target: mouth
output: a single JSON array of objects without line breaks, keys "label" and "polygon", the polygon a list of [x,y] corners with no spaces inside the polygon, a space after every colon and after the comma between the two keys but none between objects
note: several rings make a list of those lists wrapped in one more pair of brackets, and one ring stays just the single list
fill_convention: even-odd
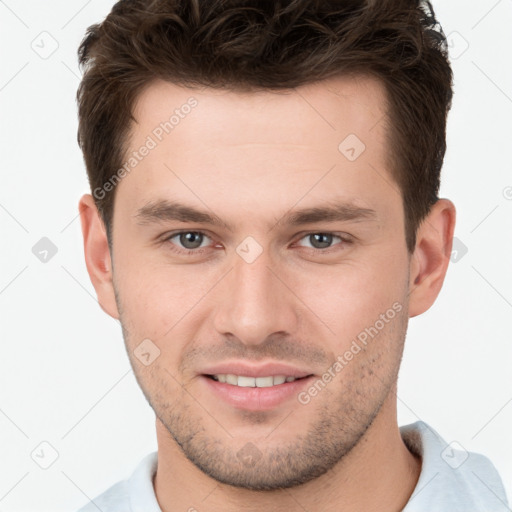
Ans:
[{"label": "mouth", "polygon": [[268,388],[282,385],[286,383],[290,383],[299,380],[305,379],[313,375],[307,375],[303,377],[288,376],[284,375],[268,376],[255,377],[243,375],[227,374],[214,374],[212,375],[205,375],[206,377],[218,382],[227,384],[233,386],[248,388]]},{"label": "mouth", "polygon": [[224,404],[238,410],[255,411],[267,411],[276,410],[282,407],[288,407],[297,402],[298,394],[311,384],[315,375],[305,370],[285,363],[269,362],[262,364],[252,364],[246,361],[231,361],[207,368],[200,374],[202,385],[215,404],[220,399],[219,405]]}]

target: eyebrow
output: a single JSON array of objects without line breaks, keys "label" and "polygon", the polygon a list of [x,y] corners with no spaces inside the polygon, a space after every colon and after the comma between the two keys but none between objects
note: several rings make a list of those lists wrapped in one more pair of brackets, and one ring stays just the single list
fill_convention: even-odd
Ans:
[{"label": "eyebrow", "polygon": [[[166,221],[174,221],[207,224],[222,227],[233,233],[233,225],[229,224],[213,213],[184,204],[178,201],[159,200],[149,202],[138,210],[135,215],[138,224],[156,223]],[[275,219],[275,223],[297,227],[301,225],[319,222],[329,222],[352,221],[359,222],[367,220],[374,221],[378,218],[375,210],[361,207],[351,203],[331,203],[325,206],[319,206],[290,211],[279,220]]]}]

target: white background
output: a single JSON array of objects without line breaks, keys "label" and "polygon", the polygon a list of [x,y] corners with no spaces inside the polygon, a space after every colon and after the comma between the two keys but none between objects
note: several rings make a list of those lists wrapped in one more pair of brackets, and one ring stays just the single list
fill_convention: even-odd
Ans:
[{"label": "white background", "polygon": [[[130,473],[145,454],[156,449],[154,416],[134,378],[124,347],[120,326],[99,308],[84,265],[77,202],[87,188],[85,169],[76,140],[77,123],[75,97],[80,76],[75,53],[87,26],[104,19],[114,2],[100,1],[4,1],[0,1],[2,64],[0,68],[1,144],[0,226],[2,237],[0,276],[0,306],[2,341],[0,370],[0,511],[72,511]],[[436,13],[450,42],[456,92],[448,126],[448,150],[443,171],[442,196],[454,200],[458,210],[456,236],[466,248],[451,265],[438,301],[425,315],[411,320],[399,383],[399,424],[422,420],[434,427],[448,443],[455,440],[468,450],[487,454],[500,472],[510,500],[512,496],[512,340],[510,325],[512,317],[512,75],[512,0],[468,1],[434,2]],[[59,251],[44,264],[31,251],[41,237],[48,237]],[[48,469],[43,469],[30,457],[33,450],[51,458],[51,449],[43,441],[52,444],[59,457]],[[44,59],[31,47],[38,45],[40,53],[58,45],[56,52]]]}]

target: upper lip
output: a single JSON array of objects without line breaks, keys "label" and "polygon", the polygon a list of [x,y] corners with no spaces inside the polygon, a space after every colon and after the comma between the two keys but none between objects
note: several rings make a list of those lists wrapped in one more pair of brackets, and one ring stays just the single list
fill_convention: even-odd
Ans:
[{"label": "upper lip", "polygon": [[254,377],[277,376],[285,376],[287,377],[302,378],[313,374],[312,373],[285,363],[277,363],[271,362],[255,364],[251,364],[246,361],[234,361],[232,362],[220,363],[204,369],[201,373],[205,375],[234,374],[232,375]]}]

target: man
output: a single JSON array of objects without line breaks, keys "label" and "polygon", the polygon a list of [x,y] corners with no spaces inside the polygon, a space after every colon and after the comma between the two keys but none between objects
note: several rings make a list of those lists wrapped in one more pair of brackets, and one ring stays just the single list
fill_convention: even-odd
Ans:
[{"label": "man", "polygon": [[426,311],[438,296],[448,265],[455,222],[454,204],[438,197],[440,171],[444,155],[446,118],[452,99],[452,78],[444,36],[428,1],[273,2],[119,1],[101,25],[91,26],[78,52],[85,71],[79,91],[79,137],[93,194],[82,196],[80,207],[87,268],[103,309],[121,322],[126,349],[137,379],[156,416],[158,451],[144,458],[128,480],[115,484],[81,510],[165,512],[188,511],[503,511],[508,509],[502,482],[491,462],[481,455],[454,450],[428,425],[422,421],[398,428],[396,416],[396,383],[409,319]]}]

